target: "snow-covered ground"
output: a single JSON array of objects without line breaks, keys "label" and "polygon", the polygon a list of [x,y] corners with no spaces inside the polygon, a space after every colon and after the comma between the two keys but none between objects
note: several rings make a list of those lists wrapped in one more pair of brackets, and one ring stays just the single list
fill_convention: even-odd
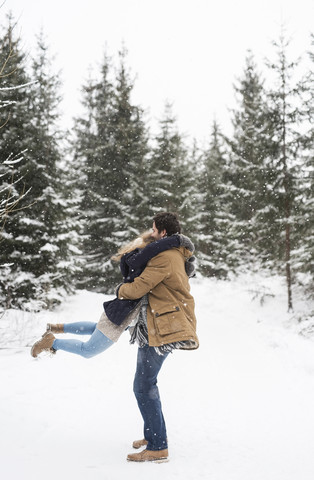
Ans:
[{"label": "snow-covered ground", "polygon": [[[314,480],[314,342],[297,334],[298,326],[286,312],[285,288],[279,279],[243,277],[234,281],[192,280],[192,290],[196,300],[200,349],[193,352],[176,352],[168,358],[160,375],[159,384],[168,431],[170,462],[162,464],[136,464],[126,462],[126,455],[132,451],[131,442],[142,437],[142,422],[131,390],[136,360],[136,346],[129,346],[127,331],[118,343],[102,355],[89,360],[62,352],[37,359],[31,358],[29,345],[43,333],[46,322],[65,322],[83,320],[98,320],[104,296],[83,291],[72,297],[55,311],[36,314],[9,311],[0,321],[0,385],[0,472],[2,480],[64,480],[71,478],[78,480],[164,479],[259,480]],[[251,300],[258,285],[275,295],[266,297],[262,307],[258,299]]]}]

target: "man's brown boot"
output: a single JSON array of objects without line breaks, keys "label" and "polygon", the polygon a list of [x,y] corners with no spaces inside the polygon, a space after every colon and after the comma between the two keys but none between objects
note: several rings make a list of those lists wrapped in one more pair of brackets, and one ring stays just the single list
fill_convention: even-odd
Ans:
[{"label": "man's brown boot", "polygon": [[141,447],[145,446],[149,443],[148,442],[146,439],[142,439],[140,440],[135,440],[132,445],[133,447],[133,448],[137,449]]},{"label": "man's brown boot", "polygon": [[32,357],[36,358],[38,355],[44,351],[47,351],[51,353],[56,353],[56,350],[53,349],[52,346],[55,339],[54,335],[49,332],[47,332],[43,334],[42,338],[38,341],[32,346],[31,353]]},{"label": "man's brown boot", "polygon": [[152,462],[161,463],[167,461],[168,461],[168,449],[154,451],[145,449],[141,452],[133,454],[129,454],[127,457],[128,462],[129,461],[140,462]]},{"label": "man's brown boot", "polygon": [[50,324],[48,323],[46,328],[46,332],[50,332],[52,333],[59,334],[64,333],[64,324]]}]

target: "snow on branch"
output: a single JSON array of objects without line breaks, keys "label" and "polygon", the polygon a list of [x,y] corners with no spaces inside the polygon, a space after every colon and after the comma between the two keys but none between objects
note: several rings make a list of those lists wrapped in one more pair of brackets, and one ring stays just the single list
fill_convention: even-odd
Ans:
[{"label": "snow on branch", "polygon": [[10,154],[8,158],[5,160],[4,160],[2,164],[5,165],[12,165],[18,163],[23,159],[23,155],[26,153],[27,149],[26,149],[22,151],[17,155],[13,156],[13,154]]},{"label": "snow on branch", "polygon": [[[8,87],[4,87],[0,88],[0,92],[3,91],[9,91],[18,90],[25,87],[32,85],[39,82],[36,79],[35,81],[31,81],[24,84],[18,85],[19,86]],[[0,76],[1,78],[1,74]]]}]

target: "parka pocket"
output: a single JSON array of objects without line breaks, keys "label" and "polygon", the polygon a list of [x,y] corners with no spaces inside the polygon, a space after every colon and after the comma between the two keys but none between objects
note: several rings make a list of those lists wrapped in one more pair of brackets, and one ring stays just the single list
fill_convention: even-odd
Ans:
[{"label": "parka pocket", "polygon": [[180,310],[179,306],[169,306],[162,309],[154,314],[155,322],[157,330],[160,335],[167,335],[176,333],[182,331],[184,328],[185,318],[184,313]]}]

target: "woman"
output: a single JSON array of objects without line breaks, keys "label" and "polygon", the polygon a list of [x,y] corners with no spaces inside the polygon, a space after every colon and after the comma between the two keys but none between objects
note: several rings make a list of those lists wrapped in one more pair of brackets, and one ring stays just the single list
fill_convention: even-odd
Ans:
[{"label": "woman", "polygon": [[[141,306],[141,299],[133,300],[120,300],[118,298],[104,303],[104,311],[99,319],[98,323],[90,322],[78,322],[66,324],[47,325],[47,329],[40,340],[35,343],[31,350],[31,355],[35,358],[44,351],[54,353],[58,350],[61,350],[80,355],[86,358],[90,358],[103,352],[116,342],[122,334],[138,316]],[[178,234],[155,241],[151,236],[151,232],[145,232],[141,236],[120,249],[117,255],[112,258],[115,260],[120,260],[120,267],[123,278],[123,282],[133,282],[134,278],[141,274],[149,260],[160,253],[171,248],[175,248],[185,243],[187,237]],[[90,339],[85,342],[72,339],[66,340],[56,339],[53,333],[69,333],[79,335],[91,335]]]}]

